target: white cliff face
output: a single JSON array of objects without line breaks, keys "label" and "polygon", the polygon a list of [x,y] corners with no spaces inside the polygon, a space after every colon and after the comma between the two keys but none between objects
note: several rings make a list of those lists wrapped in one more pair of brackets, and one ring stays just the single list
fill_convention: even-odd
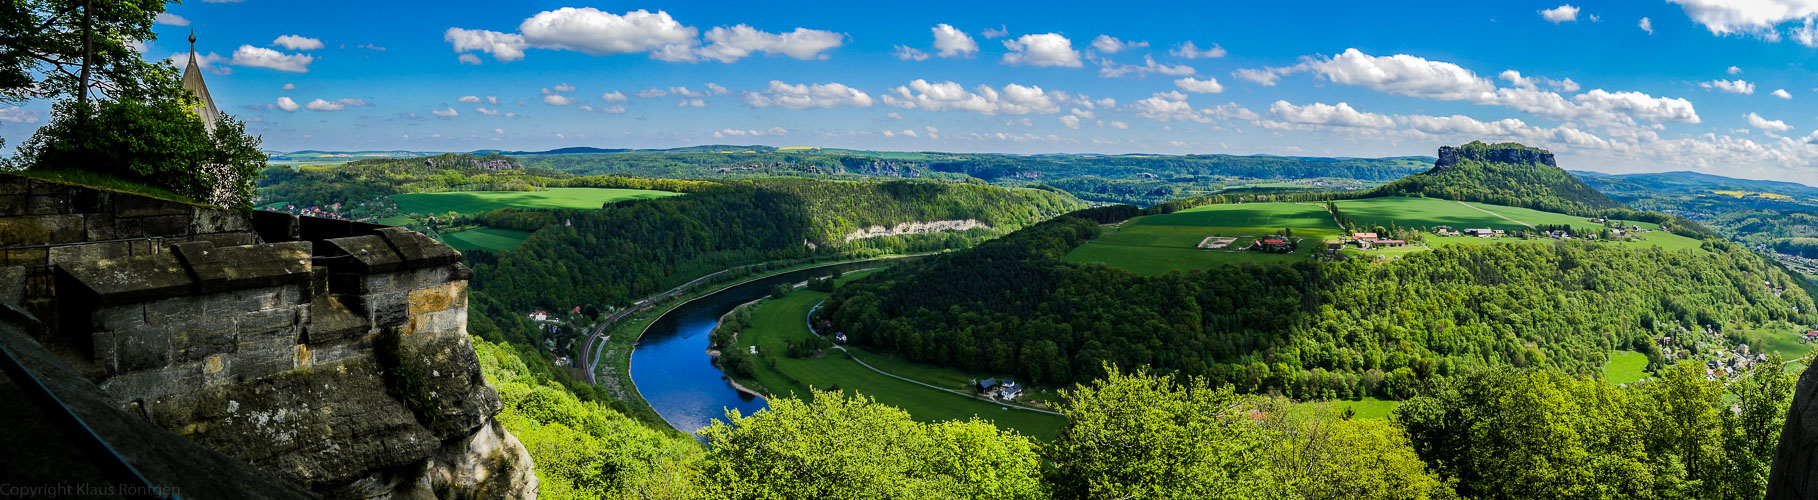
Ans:
[{"label": "white cliff face", "polygon": [[909,234],[925,234],[946,231],[960,231],[977,228],[990,227],[974,218],[963,220],[946,220],[922,222],[910,222],[900,223],[892,227],[872,226],[851,232],[845,236],[844,242],[849,242],[861,239]]}]

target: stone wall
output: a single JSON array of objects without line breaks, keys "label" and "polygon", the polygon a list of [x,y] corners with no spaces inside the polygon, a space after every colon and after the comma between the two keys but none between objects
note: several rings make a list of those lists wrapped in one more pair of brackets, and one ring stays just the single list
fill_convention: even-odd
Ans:
[{"label": "stone wall", "polygon": [[479,497],[534,497],[537,482],[524,448],[492,419],[502,403],[484,380],[466,333],[468,271],[454,250],[408,229],[263,212],[247,214],[133,195],[0,175],[0,273],[23,285],[0,290],[47,321],[37,339],[131,415],[328,497],[425,496],[444,491]]},{"label": "stone wall", "polygon": [[[235,211],[0,173],[0,267],[21,267],[26,273],[24,292],[18,303],[55,330],[60,319],[52,306],[56,295],[52,268],[59,264],[160,253],[173,242],[206,241],[222,246],[259,243],[249,218]],[[57,344],[53,339],[39,339],[45,347],[64,355],[70,347]]]}]

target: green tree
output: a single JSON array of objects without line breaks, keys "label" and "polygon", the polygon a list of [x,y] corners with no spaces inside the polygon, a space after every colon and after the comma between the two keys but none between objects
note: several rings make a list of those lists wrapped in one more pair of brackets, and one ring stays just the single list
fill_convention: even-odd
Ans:
[{"label": "green tree", "polygon": [[1228,386],[1216,389],[1207,387],[1203,379],[1193,378],[1184,384],[1144,371],[1128,374],[1106,366],[1107,377],[1064,392],[1060,409],[1069,419],[1060,436],[1043,451],[1052,469],[1051,481],[1057,497],[1098,499],[1121,498],[1169,499],[1228,498],[1250,498],[1262,495],[1271,479],[1260,449],[1267,445],[1260,428],[1251,422],[1245,403]]},{"label": "green tree", "polygon": [[82,169],[165,188],[198,201],[235,208],[249,208],[253,184],[260,170],[266,166],[266,156],[259,150],[260,139],[246,135],[243,123],[228,116],[222,116],[212,134],[205,129],[200,118],[180,99],[143,101],[130,100],[102,101],[90,104],[66,101],[54,105],[55,117],[19,147],[18,155],[8,161],[11,167],[38,170]]},{"label": "green tree", "polygon": [[94,93],[117,100],[147,101],[172,99],[180,89],[174,85],[174,68],[157,62],[144,61],[135,46],[154,39],[153,19],[165,9],[165,0],[13,0],[0,6],[0,45],[8,49],[0,52],[0,101],[22,101],[27,99],[67,97],[79,102],[88,102]]},{"label": "green tree", "polygon": [[1727,388],[1735,403],[1721,412],[1724,451],[1728,456],[1721,476],[1729,479],[1724,490],[1724,498],[1747,499],[1761,498],[1765,493],[1769,469],[1779,442],[1779,434],[1785,423],[1797,378],[1782,371],[1782,360],[1778,354],[1771,354],[1749,374],[1731,383]]},{"label": "green tree", "polygon": [[740,499],[847,498],[1043,498],[1039,460],[1033,442],[1011,431],[1001,431],[980,420],[917,424],[902,410],[879,404],[864,396],[847,397],[838,392],[816,392],[809,403],[793,398],[771,400],[768,409],[748,417],[729,411],[727,421],[717,421],[700,431],[710,447],[700,466],[704,482],[715,497]]}]

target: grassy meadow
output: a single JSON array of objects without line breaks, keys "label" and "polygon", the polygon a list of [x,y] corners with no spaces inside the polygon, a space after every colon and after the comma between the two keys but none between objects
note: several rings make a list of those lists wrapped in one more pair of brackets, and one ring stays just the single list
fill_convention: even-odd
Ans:
[{"label": "grassy meadow", "polygon": [[484,191],[398,194],[391,197],[404,213],[435,214],[453,212],[465,215],[478,214],[508,207],[531,209],[597,209],[609,202],[625,200],[658,198],[679,195],[671,192],[648,190],[593,188],[551,188],[543,191]]},{"label": "grassy meadow", "polygon": [[[828,296],[825,292],[799,289],[782,298],[767,300],[752,313],[752,326],[741,332],[729,349],[747,350],[756,344],[761,352],[755,377],[758,387],[751,388],[775,395],[806,397],[811,387],[817,390],[837,389],[848,394],[863,394],[880,402],[907,410],[917,421],[928,422],[979,417],[1038,439],[1050,439],[1056,436],[1065,419],[1059,416],[1006,408],[1001,405],[935,390],[880,374],[854,362],[845,351],[833,350],[818,358],[790,358],[784,355],[791,340],[801,340],[813,335],[807,330],[806,319],[810,309]],[[897,375],[944,387],[956,381],[963,388],[974,378],[952,369],[890,360],[881,355],[859,353],[867,363]]]},{"label": "grassy meadow", "polygon": [[[1340,230],[1322,205],[1295,203],[1247,203],[1203,206],[1170,214],[1142,216],[1124,223],[1121,227],[1079,247],[1065,256],[1066,260],[1074,262],[1098,262],[1142,274],[1160,274],[1175,270],[1204,269],[1219,265],[1246,262],[1281,262],[1307,259],[1323,249],[1323,240],[1339,234]],[[1279,254],[1240,250],[1256,238],[1274,234],[1284,229],[1291,229],[1295,238],[1302,239],[1300,248],[1293,253]],[[1238,237],[1227,249],[1210,250],[1198,248],[1198,244],[1208,236]]]},{"label": "grassy meadow", "polygon": [[1648,364],[1647,356],[1639,352],[1627,351],[1610,351],[1608,360],[1603,368],[1604,377],[1606,381],[1617,384],[1624,384],[1636,382],[1650,375],[1644,370]]}]

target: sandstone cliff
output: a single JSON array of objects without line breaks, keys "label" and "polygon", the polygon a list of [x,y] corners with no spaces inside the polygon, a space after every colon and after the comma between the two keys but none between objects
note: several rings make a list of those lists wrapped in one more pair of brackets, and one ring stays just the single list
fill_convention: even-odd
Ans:
[{"label": "sandstone cliff", "polygon": [[1780,434],[1779,443],[1771,468],[1766,499],[1808,499],[1818,497],[1818,370],[1808,367],[1798,381],[1788,414]]},{"label": "sandstone cliff", "polygon": [[0,175],[0,197],[17,197],[24,209],[0,215],[0,266],[19,266],[25,279],[18,301],[48,325],[37,340],[103,390],[126,413],[321,495],[339,497],[531,497],[537,489],[528,454],[494,419],[501,401],[484,380],[466,333],[466,282],[472,273],[458,262],[459,254],[430,238],[408,230],[267,213],[244,214],[123,194]]}]

